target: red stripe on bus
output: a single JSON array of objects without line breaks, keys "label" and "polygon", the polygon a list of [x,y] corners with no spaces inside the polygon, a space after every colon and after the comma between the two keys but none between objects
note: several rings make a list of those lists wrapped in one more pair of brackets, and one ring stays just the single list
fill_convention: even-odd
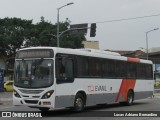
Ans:
[{"label": "red stripe on bus", "polygon": [[118,102],[119,97],[122,90],[123,85],[124,87],[123,83],[124,85],[124,80],[122,80],[120,88],[117,96],[115,102]]},{"label": "red stripe on bus", "polygon": [[133,58],[129,57],[128,56],[127,61],[132,62],[140,62],[140,59],[138,58]]},{"label": "red stripe on bus", "polygon": [[117,96],[115,102],[118,102],[119,100],[120,94],[124,99],[126,102],[127,98],[127,94],[130,89],[134,90],[135,85],[136,81],[135,79],[123,79],[121,83],[121,85]]}]

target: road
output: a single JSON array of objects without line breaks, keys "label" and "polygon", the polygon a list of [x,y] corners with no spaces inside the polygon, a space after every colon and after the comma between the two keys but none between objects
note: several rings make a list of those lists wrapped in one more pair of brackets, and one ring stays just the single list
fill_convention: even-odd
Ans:
[{"label": "road", "polygon": [[[4,105],[0,105],[0,111],[19,111],[17,112],[27,111],[39,113],[42,115],[42,118],[18,118],[21,119],[28,119],[32,120],[33,119],[41,119],[45,120],[56,119],[63,120],[70,119],[68,120],[75,119],[75,118],[81,120],[92,120],[96,119],[107,120],[105,119],[114,120],[133,120],[159,120],[160,118],[156,117],[107,117],[105,116],[110,116],[111,112],[113,116],[113,112],[114,113],[116,114],[122,111],[124,112],[128,112],[135,113],[132,111],[139,111],[137,112],[147,111],[149,112],[160,111],[160,94],[158,95],[157,95],[153,98],[148,98],[143,100],[135,101],[133,105],[131,106],[126,106],[118,104],[107,105],[103,105],[97,106],[87,107],[84,112],[80,113],[76,113],[67,109],[62,109],[53,111],[53,110],[48,111],[50,112],[44,113],[40,113],[40,111],[36,109],[20,106],[16,107],[12,105],[11,101],[6,101],[6,103],[9,102],[9,103]],[[5,120],[10,119],[12,118],[0,118],[0,120]],[[16,120],[17,120],[17,117],[11,119]],[[105,117],[103,117],[104,115]]]}]

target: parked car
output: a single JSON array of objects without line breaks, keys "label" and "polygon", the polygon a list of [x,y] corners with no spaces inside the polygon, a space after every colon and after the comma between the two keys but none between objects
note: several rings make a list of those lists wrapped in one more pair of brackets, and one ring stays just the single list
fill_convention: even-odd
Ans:
[{"label": "parked car", "polygon": [[13,81],[11,80],[9,80],[5,82],[4,85],[4,90],[8,92],[12,92],[13,90]]}]

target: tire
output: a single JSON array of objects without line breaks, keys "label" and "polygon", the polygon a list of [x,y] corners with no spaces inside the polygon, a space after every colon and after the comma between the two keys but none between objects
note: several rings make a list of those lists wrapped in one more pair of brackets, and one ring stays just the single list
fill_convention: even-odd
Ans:
[{"label": "tire", "polygon": [[82,94],[78,93],[75,98],[74,105],[74,111],[77,112],[82,112],[84,110],[85,102],[84,96]]},{"label": "tire", "polygon": [[126,104],[128,106],[132,105],[134,100],[134,94],[132,90],[129,90],[127,95],[127,99]]}]

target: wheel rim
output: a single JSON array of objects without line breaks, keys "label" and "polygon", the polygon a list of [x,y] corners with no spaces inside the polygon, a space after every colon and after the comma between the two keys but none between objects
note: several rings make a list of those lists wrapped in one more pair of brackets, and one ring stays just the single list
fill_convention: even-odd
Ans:
[{"label": "wheel rim", "polygon": [[78,110],[82,110],[83,108],[83,100],[81,98],[77,98],[76,101],[76,109]]},{"label": "wheel rim", "polygon": [[128,103],[130,103],[131,104],[133,100],[133,98],[132,94],[129,94],[128,99]]}]

